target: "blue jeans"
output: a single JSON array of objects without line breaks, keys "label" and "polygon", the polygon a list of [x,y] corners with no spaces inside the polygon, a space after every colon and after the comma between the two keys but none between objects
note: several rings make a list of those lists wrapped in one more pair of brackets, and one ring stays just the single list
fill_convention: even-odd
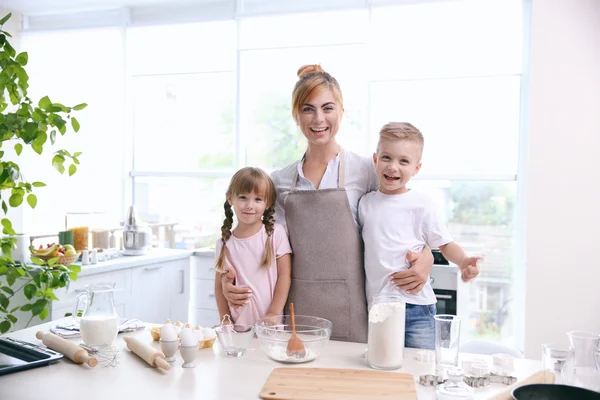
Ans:
[{"label": "blue jeans", "polygon": [[405,330],[405,347],[425,349],[434,349],[434,331],[435,327],[434,322],[434,317],[437,311],[435,304],[429,305],[415,305],[406,303]]}]

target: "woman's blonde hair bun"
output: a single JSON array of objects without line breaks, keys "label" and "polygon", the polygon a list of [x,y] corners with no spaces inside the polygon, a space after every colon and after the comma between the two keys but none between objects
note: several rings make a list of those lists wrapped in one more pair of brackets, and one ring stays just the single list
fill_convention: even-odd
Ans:
[{"label": "woman's blonde hair bun", "polygon": [[316,64],[308,64],[310,65],[305,65],[299,68],[298,72],[297,73],[298,77],[301,78],[312,73],[323,72],[325,72],[320,65]]}]

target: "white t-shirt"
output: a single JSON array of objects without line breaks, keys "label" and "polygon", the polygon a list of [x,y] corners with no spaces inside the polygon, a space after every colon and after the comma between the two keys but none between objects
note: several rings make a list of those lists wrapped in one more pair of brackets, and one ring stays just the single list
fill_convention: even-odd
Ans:
[{"label": "white t-shirt", "polygon": [[[355,222],[357,225],[358,204],[360,199],[364,194],[377,189],[378,184],[372,159],[345,150],[345,185],[344,185]],[[300,160],[279,170],[273,171],[271,175],[276,187],[278,196],[275,211],[276,222],[283,225],[286,224],[284,207],[284,202],[292,186],[295,173],[298,172],[298,181],[296,185],[296,190],[316,190],[311,181],[304,177],[302,166],[303,162]],[[338,175],[339,157],[339,153],[334,159],[330,160],[318,189],[338,188]]]},{"label": "white t-shirt", "polygon": [[438,247],[453,241],[442,219],[437,217],[436,209],[432,201],[424,194],[414,190],[403,194],[387,195],[377,191],[366,194],[360,201],[359,208],[359,222],[365,247],[366,293],[369,307],[374,295],[388,293],[401,293],[409,304],[425,305],[436,304],[436,299],[428,279],[422,290],[415,294],[409,294],[395,287],[390,280],[390,274],[409,268],[409,264],[406,260],[407,251],[421,252],[426,244],[431,247]]}]

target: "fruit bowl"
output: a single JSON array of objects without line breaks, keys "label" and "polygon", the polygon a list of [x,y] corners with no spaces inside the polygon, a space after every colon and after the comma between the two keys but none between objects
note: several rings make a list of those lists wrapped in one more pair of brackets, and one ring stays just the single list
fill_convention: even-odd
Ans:
[{"label": "fruit bowl", "polygon": [[[77,261],[81,254],[81,252],[77,252],[76,254],[70,255],[66,255],[60,256],[58,261],[57,264],[68,265],[72,264]],[[56,257],[52,255],[40,255],[32,254],[32,257],[38,258],[45,261],[49,261],[51,259]]]},{"label": "fruit bowl", "polygon": [[292,333],[291,324],[291,317],[288,315],[283,315],[278,323],[273,323],[272,317],[268,317],[258,320],[255,327],[256,334],[259,340],[261,350],[270,358],[276,361],[284,363],[302,363],[314,360],[323,350],[331,335],[332,327],[332,323],[328,320],[318,317],[295,315],[296,334],[302,341],[306,351],[303,357],[289,356],[286,354],[287,345]]}]

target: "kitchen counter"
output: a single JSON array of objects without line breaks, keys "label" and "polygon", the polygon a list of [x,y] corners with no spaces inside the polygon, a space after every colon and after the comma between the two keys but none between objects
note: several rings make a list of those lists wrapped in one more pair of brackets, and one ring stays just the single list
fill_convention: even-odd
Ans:
[{"label": "kitchen counter", "polygon": [[[213,348],[200,350],[196,360],[196,368],[183,369],[180,355],[170,371],[155,370],[127,349],[120,334],[114,344],[121,350],[117,367],[93,368],[76,364],[66,358],[53,365],[20,372],[0,377],[0,399],[25,400],[49,397],[61,400],[72,400],[84,398],[88,400],[153,399],[217,399],[221,400],[258,399],[259,392],[273,369],[288,366],[271,360],[258,348],[258,341],[254,339],[249,350],[241,358],[228,358],[221,354],[218,340]],[[365,344],[330,341],[321,355],[315,361],[293,367],[368,369],[364,356]],[[419,362],[415,360],[416,349],[405,349],[405,365],[398,372],[412,373],[417,381],[419,375],[433,372],[433,362]],[[542,363],[531,360],[515,360],[516,376],[521,379],[539,370]],[[34,343],[40,343],[35,337],[35,332],[48,329],[55,321],[12,333],[8,336]],[[492,394],[503,390],[507,387],[498,383],[475,390],[477,399],[486,399]],[[435,389],[415,384],[419,399],[435,399]],[[153,342],[148,331],[142,330],[126,335],[136,335],[160,351],[159,342]],[[460,355],[466,359],[474,355]],[[81,339],[72,339],[77,343]]]},{"label": "kitchen counter", "polygon": [[153,248],[146,255],[132,256],[121,256],[105,261],[101,261],[96,264],[83,265],[79,262],[76,264],[81,266],[81,271],[78,276],[83,276],[118,270],[128,268],[177,260],[191,257],[196,252],[193,250],[187,250],[160,248]]}]

